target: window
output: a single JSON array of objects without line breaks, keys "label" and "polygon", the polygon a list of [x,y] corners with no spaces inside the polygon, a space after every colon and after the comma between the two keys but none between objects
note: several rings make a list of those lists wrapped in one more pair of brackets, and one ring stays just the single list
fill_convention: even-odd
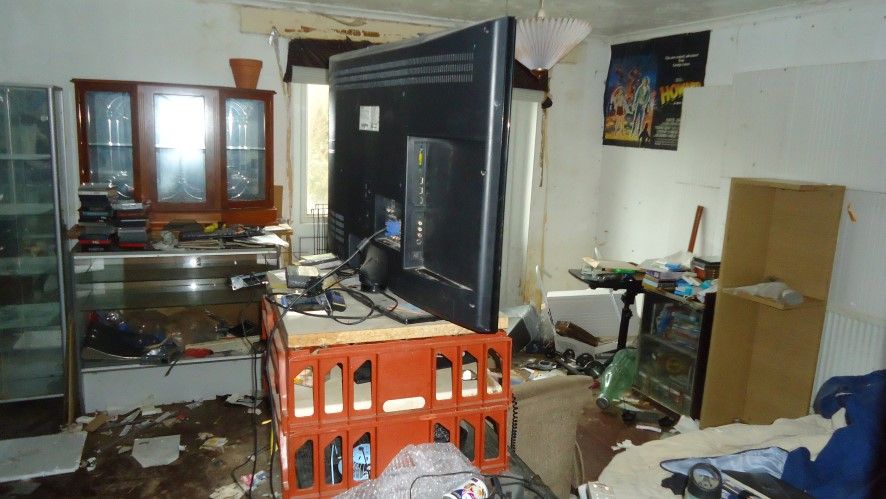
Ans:
[{"label": "window", "polygon": [[306,206],[306,213],[310,213],[311,209],[318,205],[327,203],[328,187],[328,146],[329,142],[328,121],[328,85],[306,84],[306,95],[306,167]]},{"label": "window", "polygon": [[328,164],[329,130],[328,115],[329,103],[325,69],[293,67],[291,89],[291,114],[293,118],[290,129],[292,149],[293,170],[288,179],[293,197],[289,219],[297,236],[291,249],[294,256],[327,252],[325,209],[328,197]]}]

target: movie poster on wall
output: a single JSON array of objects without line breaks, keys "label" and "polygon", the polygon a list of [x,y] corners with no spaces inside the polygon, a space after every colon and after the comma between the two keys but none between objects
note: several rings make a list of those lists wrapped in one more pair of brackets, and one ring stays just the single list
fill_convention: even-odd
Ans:
[{"label": "movie poster on wall", "polygon": [[705,74],[710,31],[706,31],[658,38],[612,46],[611,57],[604,98],[604,125],[603,144],[654,149],[676,150],[678,145],[683,93],[687,88],[703,86]]}]

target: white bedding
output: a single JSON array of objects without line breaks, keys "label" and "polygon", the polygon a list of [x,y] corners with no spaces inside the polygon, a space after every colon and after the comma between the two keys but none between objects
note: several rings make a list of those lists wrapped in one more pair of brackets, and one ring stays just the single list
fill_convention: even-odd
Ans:
[{"label": "white bedding", "polygon": [[598,480],[614,489],[617,498],[662,497],[675,497],[670,490],[661,486],[661,481],[671,474],[660,467],[660,462],[669,459],[691,457],[706,457],[730,454],[745,450],[777,446],[789,451],[799,447],[807,447],[814,458],[827,442],[834,431],[845,426],[845,410],[841,410],[830,420],[815,414],[795,419],[780,419],[769,425],[731,424],[678,435],[661,440],[651,441],[617,454],[601,474]]}]

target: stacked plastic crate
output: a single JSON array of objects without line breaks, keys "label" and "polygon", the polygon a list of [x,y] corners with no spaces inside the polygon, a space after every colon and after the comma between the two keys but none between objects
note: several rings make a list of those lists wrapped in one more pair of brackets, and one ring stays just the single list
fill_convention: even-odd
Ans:
[{"label": "stacked plastic crate", "polygon": [[[284,483],[285,498],[332,497],[368,479],[376,477],[404,445],[433,442],[452,442],[483,472],[494,473],[507,469],[507,413],[510,400],[511,339],[503,333],[464,335],[311,348],[288,348],[283,334],[274,330],[269,342],[268,383],[271,389]],[[265,302],[264,320],[265,332],[272,331],[277,313]]]}]

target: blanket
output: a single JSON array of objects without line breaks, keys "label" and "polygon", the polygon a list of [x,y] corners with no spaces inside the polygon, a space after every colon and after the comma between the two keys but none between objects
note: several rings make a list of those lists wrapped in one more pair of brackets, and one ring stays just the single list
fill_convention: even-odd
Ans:
[{"label": "blanket", "polygon": [[612,487],[617,497],[676,497],[671,491],[661,486],[661,481],[671,475],[659,465],[662,461],[679,458],[719,456],[754,449],[777,447],[790,451],[803,447],[809,450],[811,457],[816,457],[835,431],[846,426],[845,410],[841,409],[830,420],[816,414],[794,419],[780,419],[769,425],[731,424],[678,435],[661,440],[649,442],[641,446],[630,448],[615,456],[597,480]]}]

